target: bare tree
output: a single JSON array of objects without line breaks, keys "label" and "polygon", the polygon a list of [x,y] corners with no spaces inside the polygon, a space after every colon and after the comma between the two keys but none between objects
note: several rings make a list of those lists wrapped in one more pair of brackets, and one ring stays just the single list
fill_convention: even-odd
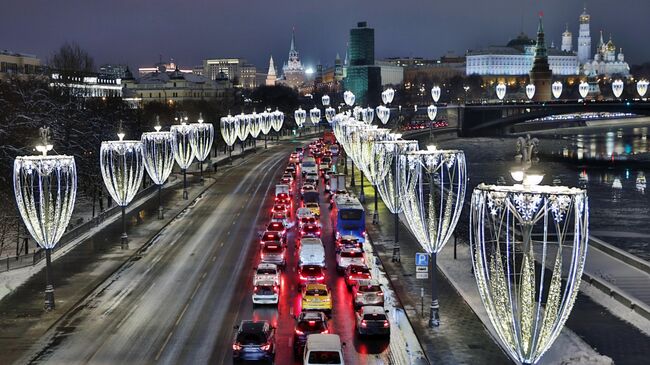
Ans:
[{"label": "bare tree", "polygon": [[87,51],[83,49],[76,43],[69,43],[67,42],[62,45],[60,49],[53,54],[48,62],[51,68],[58,70],[65,71],[90,72],[94,71],[94,60]]}]

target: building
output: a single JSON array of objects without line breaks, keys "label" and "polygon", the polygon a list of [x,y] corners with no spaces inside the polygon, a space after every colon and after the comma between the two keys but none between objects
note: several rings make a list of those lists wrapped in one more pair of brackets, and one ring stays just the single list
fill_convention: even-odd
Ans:
[{"label": "building", "polygon": [[203,61],[203,75],[215,81],[222,73],[232,82],[235,87],[246,88],[254,88],[257,86],[256,77],[257,71],[255,66],[248,63],[245,59],[239,58],[217,58],[213,59],[207,59]]},{"label": "building", "polygon": [[586,63],[587,61],[591,59],[591,47],[590,24],[590,15],[587,14],[585,5],[583,12],[579,17],[579,24],[578,47],[578,61],[582,64]]},{"label": "building", "polygon": [[396,65],[390,62],[382,61],[379,60],[374,63],[380,67],[381,81],[381,86],[396,85],[401,85],[404,81],[404,67]]},{"label": "building", "polygon": [[572,53],[572,34],[569,30],[568,28],[568,24],[567,24],[565,32],[563,32],[562,36],[561,51],[570,53],[571,51]]},{"label": "building", "polygon": [[380,94],[382,89],[381,70],[380,66],[375,65],[374,46],[374,29],[367,26],[367,21],[357,23],[357,27],[350,30],[349,50],[349,58],[344,81],[344,88],[354,93],[358,104],[378,105],[380,101]]},{"label": "building", "polygon": [[389,58],[384,61],[404,67],[404,83],[405,87],[409,88],[416,85],[428,85],[434,83],[440,83],[450,79],[456,76],[463,76],[466,72],[466,66],[465,57],[449,54],[437,59],[426,59],[418,57],[410,58]]},{"label": "building", "polygon": [[27,75],[42,73],[41,61],[37,57],[33,55],[17,53],[4,50],[0,52],[0,79],[13,75]]},{"label": "building", "polygon": [[128,67],[126,64],[104,64],[99,67],[99,74],[104,77],[108,77],[118,79],[124,78]]},{"label": "building", "polygon": [[553,75],[549,65],[547,51],[545,43],[544,33],[542,20],[542,16],[540,15],[535,49],[533,66],[529,73],[530,83],[535,86],[535,93],[533,97],[534,101],[542,102],[551,100],[551,84]]},{"label": "building", "polygon": [[142,76],[136,79],[129,75],[123,80],[124,88],[123,93],[126,100],[139,106],[152,102],[159,102],[172,104],[185,101],[194,100],[201,100],[216,101],[223,100],[230,97],[231,91],[233,86],[230,80],[223,74],[213,80],[205,76],[197,75],[190,73],[182,72],[178,69],[171,71],[156,71]]},{"label": "building", "polygon": [[[473,51],[473,50],[468,51],[466,55],[466,75],[495,76],[518,76],[527,75],[533,66],[535,51],[535,41],[527,37],[525,34],[521,33],[518,37],[512,40],[506,46],[490,46],[483,49]],[[563,77],[579,75],[580,67],[576,53],[559,50],[551,47],[547,52],[549,66],[554,75]]]},{"label": "building", "polygon": [[287,63],[284,64],[283,69],[283,79],[282,83],[288,86],[293,88],[298,89],[305,83],[306,79],[305,71],[300,59],[299,53],[295,46],[295,31],[292,31],[291,44]]},{"label": "building", "polygon": [[625,60],[624,55],[621,48],[618,54],[616,52],[616,47],[614,44],[610,35],[609,41],[605,43],[603,40],[603,35],[601,30],[600,36],[600,40],[595,52],[593,60],[590,60],[583,65],[583,74],[587,76],[621,77],[626,78],[630,76],[630,68],[628,64]]},{"label": "building", "polygon": [[138,73],[140,77],[155,72],[166,72],[169,70],[174,70],[178,69],[181,73],[193,73],[193,69],[185,69],[179,68],[172,58],[168,63],[160,61],[153,66],[147,66],[138,68]]},{"label": "building", "polygon": [[275,86],[277,80],[277,76],[276,71],[274,64],[273,57],[271,56],[269,61],[269,65],[268,72],[266,76],[265,83],[266,86]]},{"label": "building", "polygon": [[122,87],[123,89],[122,79],[103,75],[99,73],[87,72],[52,71],[50,74],[50,86],[64,89],[72,95],[77,97],[88,98],[97,98],[122,97]]}]

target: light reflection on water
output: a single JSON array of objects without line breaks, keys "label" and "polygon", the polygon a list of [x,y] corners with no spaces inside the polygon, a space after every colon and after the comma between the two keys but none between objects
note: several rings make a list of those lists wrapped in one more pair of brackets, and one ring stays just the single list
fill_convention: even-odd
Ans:
[{"label": "light reflection on water", "polygon": [[[650,173],[650,157],[647,144],[647,127],[608,131],[598,135],[599,131],[589,134],[556,136],[556,140],[549,136],[540,136],[540,164],[536,167],[545,173],[543,184],[559,183],[570,186],[579,186],[587,189],[590,203],[590,230],[592,235],[642,258],[650,262],[650,208],[645,177]],[[468,196],[475,186],[482,182],[494,184],[500,177],[510,184],[514,183],[509,175],[510,168],[514,165],[515,138],[464,138],[436,143],[442,148],[458,148],[464,150],[467,158],[469,181]]]}]

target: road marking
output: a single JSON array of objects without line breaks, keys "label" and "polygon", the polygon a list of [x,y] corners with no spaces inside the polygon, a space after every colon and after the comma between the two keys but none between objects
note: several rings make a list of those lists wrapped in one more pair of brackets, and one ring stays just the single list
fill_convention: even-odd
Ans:
[{"label": "road marking", "polygon": [[[184,308],[180,315],[175,323],[175,327],[177,327],[185,313],[188,308],[190,303],[188,301],[184,307]],[[195,293],[198,288],[198,285],[197,288],[196,287],[195,291]],[[200,286],[200,283],[199,284]]]},{"label": "road marking", "polygon": [[156,361],[158,361],[161,355],[169,341],[173,333],[173,331],[170,331],[163,345],[159,351],[156,357],[155,358]]},{"label": "road marking", "polygon": [[[214,256],[212,258],[212,262],[215,262],[217,258],[218,257]],[[222,244],[223,246],[223,241]]]},{"label": "road marking", "polygon": [[206,271],[202,274],[201,278],[202,280],[206,277],[207,273],[207,271]]},{"label": "road marking", "polygon": [[230,231],[228,231],[227,234],[228,237],[230,235]]},{"label": "road marking", "polygon": [[[191,301],[195,296],[202,283],[203,282],[199,282],[192,294],[190,298]],[[179,319],[180,321],[180,318]],[[177,322],[178,324],[178,321]]]},{"label": "road marking", "polygon": [[[221,242],[220,245],[220,247],[223,247],[224,246],[224,242]],[[215,258],[216,260],[216,257]],[[213,260],[214,262],[214,259]]]}]

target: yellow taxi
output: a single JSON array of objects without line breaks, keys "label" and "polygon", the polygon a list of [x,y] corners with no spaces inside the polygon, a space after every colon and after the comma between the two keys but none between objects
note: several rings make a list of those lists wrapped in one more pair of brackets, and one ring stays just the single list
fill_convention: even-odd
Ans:
[{"label": "yellow taxi", "polygon": [[320,207],[318,203],[316,202],[307,202],[309,203],[305,203],[304,207],[308,208],[316,217],[319,217],[320,215]]},{"label": "yellow taxi", "polygon": [[305,285],[302,291],[302,311],[311,310],[316,310],[331,313],[332,307],[332,300],[330,291],[325,284],[314,283],[310,283]]}]

